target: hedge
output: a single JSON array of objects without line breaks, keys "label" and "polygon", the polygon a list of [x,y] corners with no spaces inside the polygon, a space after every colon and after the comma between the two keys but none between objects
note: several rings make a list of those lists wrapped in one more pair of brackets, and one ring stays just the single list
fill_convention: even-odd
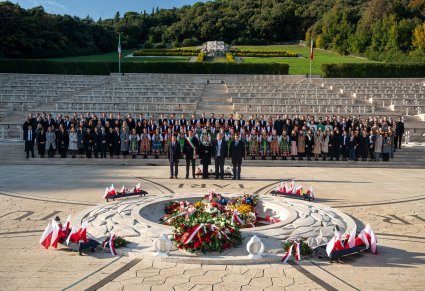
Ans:
[{"label": "hedge", "polygon": [[[289,65],[280,63],[266,63],[262,64],[250,63],[204,63],[164,62],[124,62],[120,64],[123,73],[168,73],[191,74],[262,74],[283,75],[288,74],[289,69]],[[118,72],[118,62],[70,62],[47,60],[28,60],[0,59],[0,73],[18,73],[41,74],[64,74],[87,75],[105,75]]]},{"label": "hedge", "polygon": [[110,73],[110,62],[84,62],[76,61],[78,62],[56,61],[47,60],[17,59],[0,59],[0,73],[19,73],[42,74],[64,74],[87,75],[105,75]]},{"label": "hedge", "polygon": [[176,48],[174,49],[148,49],[138,50],[133,53],[134,56],[196,56],[200,51],[200,49],[195,48],[189,49],[191,48]]},{"label": "hedge", "polygon": [[[210,63],[204,62],[200,63],[166,62],[146,62],[142,63],[130,62],[122,63],[122,71],[128,73],[167,73],[190,74],[260,74],[283,75],[288,74],[289,68],[289,64],[275,63],[267,63],[263,64],[249,63]],[[117,72],[117,64],[116,62],[112,67],[112,72]]]},{"label": "hedge", "polygon": [[250,50],[232,49],[231,52],[235,55],[241,57],[298,57],[298,54],[294,52],[290,51],[269,50]]},{"label": "hedge", "polygon": [[416,77],[425,77],[425,63],[417,64],[403,64],[381,63],[348,63],[344,64],[322,64],[321,69],[322,77],[329,78],[393,78]]}]

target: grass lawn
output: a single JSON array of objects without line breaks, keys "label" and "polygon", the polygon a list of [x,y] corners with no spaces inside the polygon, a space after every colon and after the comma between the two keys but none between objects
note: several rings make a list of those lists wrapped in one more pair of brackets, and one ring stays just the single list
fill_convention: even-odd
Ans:
[{"label": "grass lawn", "polygon": [[[304,75],[309,73],[310,63],[309,56],[310,52],[310,48],[302,45],[270,45],[268,46],[235,46],[240,49],[261,50],[284,50],[294,52],[304,57],[298,58],[277,58],[279,57],[261,58],[256,57],[248,58],[249,57],[243,58],[243,62],[250,63],[286,63],[290,65],[289,74],[299,74]],[[314,54],[314,60],[312,63],[312,73],[318,76],[321,72],[320,68],[322,64],[329,63],[371,63],[372,61],[365,58],[360,58],[352,56],[342,56],[336,53],[319,49],[315,49]],[[124,57],[129,54],[130,54],[135,50],[126,50],[121,54],[123,55],[122,62],[151,62],[155,61],[166,62],[188,62],[191,57],[183,56],[176,56],[138,57]],[[111,53],[95,55],[55,58],[50,60],[71,61],[118,61],[118,56],[117,52],[111,52]],[[223,57],[210,58],[208,56],[204,62],[222,63],[226,63],[227,59]]]},{"label": "grass lawn", "polygon": [[[299,45],[272,45],[268,46],[235,46],[240,49],[265,50],[283,50],[292,51],[304,57],[302,58],[274,58],[276,57],[268,58],[243,58],[243,61],[249,63],[286,63],[290,65],[289,74],[308,74],[310,69],[310,49],[311,48]],[[318,49],[314,49],[314,59],[312,63],[312,74],[319,75],[321,72],[320,68],[322,64],[341,63],[370,63],[375,62],[368,59],[349,56],[343,56],[329,51]]]},{"label": "grass lawn", "polygon": [[[155,62],[153,61],[162,62],[185,62],[189,61],[190,57],[184,56],[172,56],[144,57],[146,56],[140,57],[124,57],[129,54],[130,54],[135,50],[126,50],[122,52],[123,59],[120,61],[125,62]],[[100,54],[96,55],[78,56],[55,58],[49,60],[68,61],[86,61],[90,62],[101,61],[118,61],[118,52],[111,52],[113,53]]]}]

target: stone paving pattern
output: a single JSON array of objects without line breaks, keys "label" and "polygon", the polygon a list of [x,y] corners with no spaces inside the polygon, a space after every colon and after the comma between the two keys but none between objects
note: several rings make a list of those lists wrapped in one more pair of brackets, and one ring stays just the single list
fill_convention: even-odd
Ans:
[{"label": "stone paving pattern", "polygon": [[[425,211],[424,170],[404,169],[380,169],[306,168],[243,168],[243,181],[189,180],[168,180],[168,167],[104,166],[65,165],[49,166],[18,166],[0,166],[0,290],[58,290],[79,282],[70,289],[82,290],[91,286],[132,261],[131,257],[114,258],[101,252],[82,256],[65,248],[44,250],[38,243],[41,234],[51,216],[57,213],[64,220],[70,212],[73,216],[84,210],[105,203],[102,197],[106,185],[113,183],[118,187],[137,184],[141,180],[142,185],[149,195],[164,195],[167,191],[164,186],[178,193],[187,194],[205,192],[211,187],[224,192],[248,193],[263,188],[262,195],[272,189],[280,179],[297,179],[305,186],[314,186],[317,201],[352,216],[360,227],[369,221],[378,237],[378,256],[368,253],[345,259],[343,263],[330,264],[328,260],[314,257],[300,262],[302,268],[337,289],[344,290],[356,289],[367,290],[423,290],[425,266]],[[104,286],[102,290],[291,290],[324,289],[321,285],[313,281],[293,266],[280,264],[248,265],[203,265],[160,262],[146,256],[136,265]]]}]

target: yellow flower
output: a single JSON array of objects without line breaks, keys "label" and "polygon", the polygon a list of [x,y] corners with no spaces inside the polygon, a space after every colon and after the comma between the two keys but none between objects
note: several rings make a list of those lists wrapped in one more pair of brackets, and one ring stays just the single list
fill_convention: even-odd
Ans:
[{"label": "yellow flower", "polygon": [[205,207],[203,206],[205,205],[201,202],[196,202],[194,205],[194,207],[197,209]]},{"label": "yellow flower", "polygon": [[245,215],[251,212],[252,212],[252,208],[251,205],[243,204],[242,204],[238,206],[238,212],[242,214],[243,215]]}]

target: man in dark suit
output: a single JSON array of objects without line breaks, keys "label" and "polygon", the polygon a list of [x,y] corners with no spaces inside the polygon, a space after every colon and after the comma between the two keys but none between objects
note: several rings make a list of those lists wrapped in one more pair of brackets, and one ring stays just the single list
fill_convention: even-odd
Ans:
[{"label": "man in dark suit", "polygon": [[171,142],[168,153],[168,157],[170,165],[170,179],[174,178],[172,177],[174,176],[177,180],[178,174],[178,164],[181,151],[180,146],[180,144],[178,143],[175,135],[173,135],[171,141]]},{"label": "man in dark suit", "polygon": [[192,164],[192,176],[194,179],[196,178],[195,173],[195,166],[197,155],[198,155],[199,143],[196,137],[193,136],[193,130],[189,130],[189,135],[185,140],[183,148],[183,154],[185,155],[186,163],[186,179],[190,178],[189,177],[189,172],[190,164]]},{"label": "man in dark suit", "polygon": [[236,179],[240,180],[242,159],[245,157],[245,147],[244,142],[240,140],[240,138],[238,134],[235,135],[235,140],[231,142],[230,147],[230,156],[232,160],[233,168],[233,180],[237,180]]},{"label": "man in dark suit", "polygon": [[400,117],[399,117],[397,122],[396,123],[395,137],[396,141],[395,142],[395,147],[396,149],[398,144],[398,148],[401,149],[402,135],[403,137],[404,131],[404,123],[402,122]]},{"label": "man in dark suit", "polygon": [[223,136],[220,132],[217,135],[217,139],[213,141],[212,148],[212,152],[215,162],[215,179],[219,179],[217,178],[223,179],[224,177],[224,168],[225,158],[227,155],[227,146],[226,142],[222,140]]},{"label": "man in dark suit", "polygon": [[33,129],[31,124],[28,124],[27,130],[23,132],[25,133],[24,134],[23,138],[25,142],[25,147],[26,157],[28,160],[29,156],[29,152],[31,152],[32,158],[34,158],[34,146],[35,132]]}]

